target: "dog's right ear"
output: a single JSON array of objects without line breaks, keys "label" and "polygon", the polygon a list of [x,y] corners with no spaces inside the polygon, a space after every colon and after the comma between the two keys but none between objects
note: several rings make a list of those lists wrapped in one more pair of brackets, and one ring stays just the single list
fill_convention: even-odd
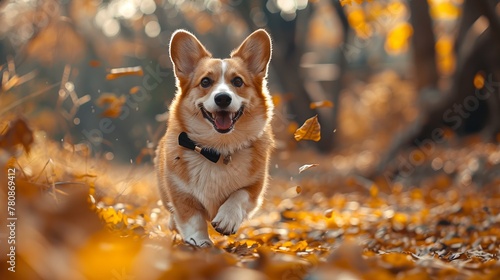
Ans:
[{"label": "dog's right ear", "polygon": [[170,58],[171,58],[176,76],[180,78],[186,78],[192,73],[196,66],[199,60],[205,57],[211,57],[211,55],[198,40],[194,35],[187,31],[183,30],[176,30],[171,37],[169,53],[170,51]]}]

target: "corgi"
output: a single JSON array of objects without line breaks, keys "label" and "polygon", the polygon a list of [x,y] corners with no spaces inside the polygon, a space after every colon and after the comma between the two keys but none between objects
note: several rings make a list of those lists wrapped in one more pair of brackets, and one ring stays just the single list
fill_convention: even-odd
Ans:
[{"label": "corgi", "polygon": [[267,73],[272,51],[271,37],[261,28],[250,35],[225,59],[214,58],[193,34],[181,29],[173,33],[169,47],[169,52],[176,80],[177,92],[169,107],[169,114],[166,133],[159,142],[156,152],[155,165],[161,198],[164,206],[170,211],[169,228],[178,232],[186,243],[202,247],[214,245],[209,238],[207,220],[218,233],[225,235],[235,234],[243,221],[253,215],[261,204],[268,182],[268,172],[270,156],[274,143],[271,122],[273,114],[273,103],[267,88]]}]

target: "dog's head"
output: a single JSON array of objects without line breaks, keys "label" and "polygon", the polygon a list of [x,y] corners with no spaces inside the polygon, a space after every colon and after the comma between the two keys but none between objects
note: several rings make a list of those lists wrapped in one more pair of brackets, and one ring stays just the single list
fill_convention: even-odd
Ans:
[{"label": "dog's head", "polygon": [[193,138],[210,146],[224,146],[237,141],[248,141],[261,135],[265,127],[270,121],[272,114],[273,106],[266,85],[267,70],[271,55],[271,41],[267,32],[261,29],[249,35],[237,49],[232,52],[230,58],[222,59],[215,59],[198,40],[195,36],[186,31],[180,30],[175,32],[172,36],[170,44],[170,55],[174,68],[178,89],[175,114],[179,119],[180,124]]}]

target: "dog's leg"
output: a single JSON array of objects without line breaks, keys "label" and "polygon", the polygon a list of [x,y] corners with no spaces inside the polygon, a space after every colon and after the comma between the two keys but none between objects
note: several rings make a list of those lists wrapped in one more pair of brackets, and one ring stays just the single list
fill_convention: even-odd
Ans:
[{"label": "dog's leg", "polygon": [[262,190],[265,184],[265,180],[261,180],[253,185],[240,189],[232,193],[224,203],[220,207],[215,217],[211,223],[218,233],[225,235],[235,234],[244,220],[250,216],[253,212],[261,203],[261,196]]},{"label": "dog's leg", "polygon": [[204,247],[213,245],[208,235],[208,231],[206,222],[207,218],[207,214],[206,211],[200,202],[189,194],[181,193],[177,193],[174,200],[171,201],[173,213],[172,217],[174,220],[175,227],[182,237],[185,242],[195,246]]},{"label": "dog's leg", "polygon": [[213,245],[213,244],[208,235],[208,231],[206,221],[204,217],[201,213],[197,212],[192,215],[191,217],[186,220],[178,223],[176,218],[176,227],[180,232],[182,237],[185,242],[195,246],[204,247],[208,247]]}]

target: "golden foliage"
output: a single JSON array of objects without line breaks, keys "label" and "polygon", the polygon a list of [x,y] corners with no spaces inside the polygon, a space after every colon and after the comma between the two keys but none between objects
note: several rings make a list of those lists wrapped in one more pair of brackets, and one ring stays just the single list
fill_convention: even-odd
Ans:
[{"label": "golden foliage", "polygon": [[296,141],[307,140],[319,141],[321,138],[321,128],[318,119],[317,115],[308,119],[307,119],[303,125],[295,131],[294,137]]},{"label": "golden foliage", "polygon": [[484,72],[478,72],[474,77],[473,83],[475,88],[478,89],[482,89],[484,87],[485,83],[485,76]]},{"label": "golden foliage", "polygon": [[353,1],[354,2],[358,4],[361,4],[366,1],[367,2],[371,2],[374,0],[339,0],[340,4],[343,6],[348,5],[352,5]]},{"label": "golden foliage", "polygon": [[[262,210],[258,216],[243,224],[235,236],[221,236],[209,226],[209,233],[215,244],[212,248],[200,249],[184,244],[176,233],[166,229],[168,213],[161,205],[153,188],[155,179],[150,168],[125,173],[121,167],[107,165],[87,158],[88,152],[71,152],[50,141],[41,139],[34,142],[30,158],[21,156],[2,165],[20,170],[16,180],[19,190],[17,194],[18,216],[31,217],[31,231],[23,231],[23,239],[28,249],[20,246],[17,256],[25,268],[23,278],[32,279],[40,265],[49,275],[60,278],[73,279],[79,275],[91,279],[237,279],[246,275],[252,279],[286,279],[310,277],[316,279],[333,275],[350,275],[356,279],[495,279],[499,274],[497,253],[499,232],[497,225],[499,195],[495,185],[478,191],[454,183],[447,175],[432,177],[417,188],[406,190],[401,185],[394,185],[391,190],[385,190],[378,184],[367,185],[365,192],[341,192],[341,188],[352,188],[364,182],[355,178],[338,179],[329,183],[302,181],[301,186],[290,188],[288,180],[275,179]],[[309,170],[308,175],[311,179],[318,173],[326,174],[326,164],[321,163]],[[53,263],[58,256],[61,260]]]},{"label": "golden foliage", "polygon": [[388,32],[386,40],[385,48],[388,53],[394,54],[398,54],[404,52],[408,49],[410,39],[413,33],[413,27],[408,23],[404,22],[397,25]]},{"label": "golden foliage", "polygon": [[35,60],[39,61],[44,64],[52,64],[58,61],[63,61],[66,63],[74,64],[79,62],[84,57],[86,49],[86,44],[83,38],[75,29],[76,28],[68,21],[62,19],[56,20],[39,31],[39,33],[30,40],[26,47],[28,55]]},{"label": "golden foliage", "polygon": [[454,4],[449,1],[431,1],[431,5],[430,12],[431,16],[436,19],[455,19],[461,15],[461,9]]},{"label": "golden foliage", "polygon": [[451,74],[454,68],[455,63],[455,59],[454,55],[453,46],[454,40],[449,36],[442,36],[437,39],[435,49],[436,47],[436,59],[438,68],[441,73],[446,74]]}]

